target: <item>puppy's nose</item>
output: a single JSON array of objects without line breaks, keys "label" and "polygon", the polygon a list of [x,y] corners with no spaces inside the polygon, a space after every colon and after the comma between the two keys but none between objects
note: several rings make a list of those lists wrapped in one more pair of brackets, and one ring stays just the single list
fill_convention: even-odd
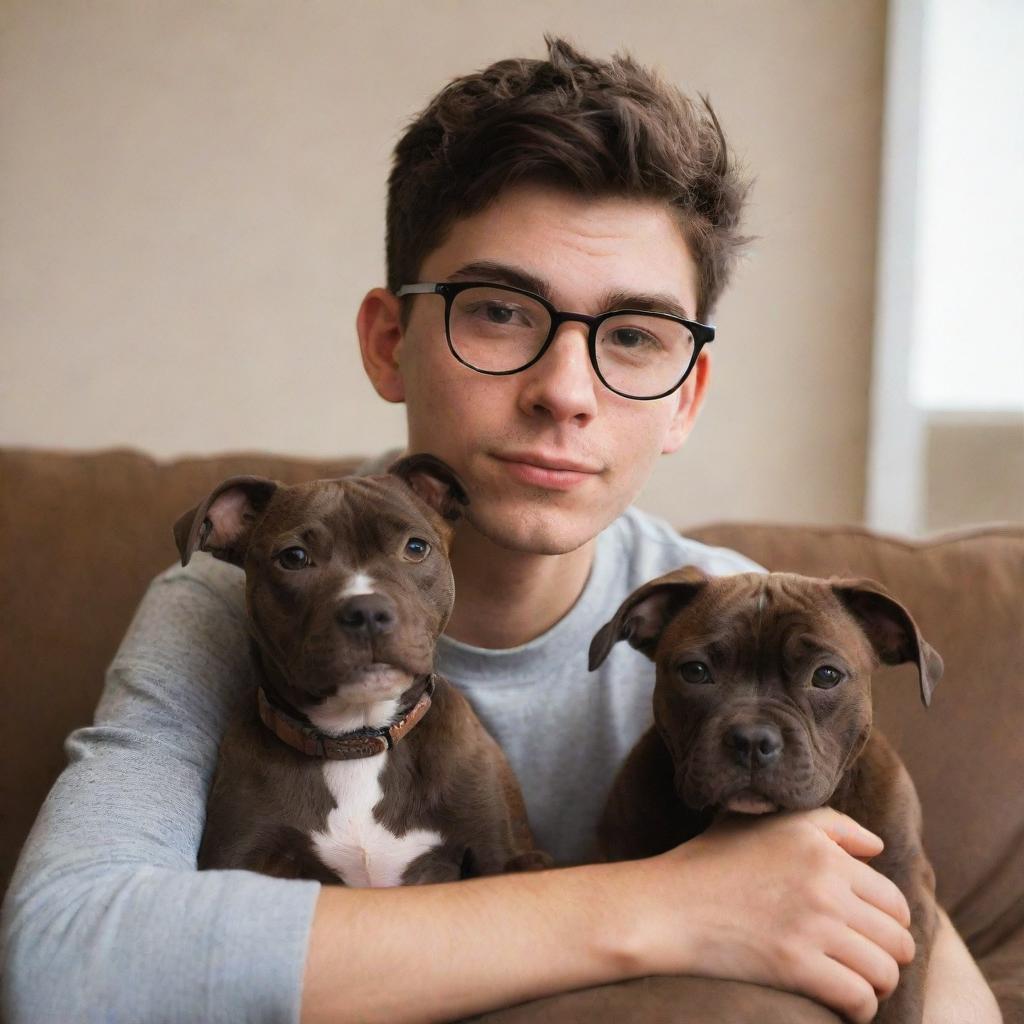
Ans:
[{"label": "puppy's nose", "polygon": [[397,621],[397,614],[395,606],[391,599],[381,594],[364,594],[353,596],[342,602],[336,610],[335,616],[340,626],[347,631],[372,635],[386,634],[393,629]]},{"label": "puppy's nose", "polygon": [[780,731],[776,726],[767,723],[735,725],[726,732],[725,745],[731,749],[734,758],[742,767],[761,768],[766,767],[778,759],[783,749],[783,739]]}]

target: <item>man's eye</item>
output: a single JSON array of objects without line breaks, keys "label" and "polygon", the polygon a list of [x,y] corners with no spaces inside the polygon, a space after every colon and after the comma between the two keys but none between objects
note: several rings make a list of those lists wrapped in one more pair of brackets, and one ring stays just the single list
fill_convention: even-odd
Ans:
[{"label": "man's eye", "polygon": [[696,684],[710,684],[712,680],[708,667],[704,663],[695,661],[681,664],[678,668],[678,673],[686,682]]},{"label": "man's eye", "polygon": [[831,666],[821,666],[814,671],[812,678],[812,683],[817,688],[826,689],[830,689],[836,686],[843,678],[843,673],[837,669]]},{"label": "man's eye", "polygon": [[506,324],[512,320],[515,314],[514,310],[510,307],[496,304],[489,304],[486,308],[487,318],[497,323]]},{"label": "man's eye", "polygon": [[430,546],[428,542],[418,537],[411,537],[405,545],[404,554],[407,560],[415,562],[419,562],[424,560],[430,552]]},{"label": "man's eye", "polygon": [[497,326],[530,326],[530,318],[524,310],[518,306],[495,302],[479,302],[468,307],[467,312],[477,321],[483,321],[484,325]]},{"label": "man's eye", "polygon": [[618,348],[635,349],[647,347],[652,348],[661,348],[659,340],[651,334],[641,329],[621,327],[610,333],[609,340]]},{"label": "man's eye", "polygon": [[278,554],[277,559],[278,563],[284,568],[290,570],[299,570],[308,567],[311,563],[310,556],[306,550],[299,546],[295,546],[283,550]]}]

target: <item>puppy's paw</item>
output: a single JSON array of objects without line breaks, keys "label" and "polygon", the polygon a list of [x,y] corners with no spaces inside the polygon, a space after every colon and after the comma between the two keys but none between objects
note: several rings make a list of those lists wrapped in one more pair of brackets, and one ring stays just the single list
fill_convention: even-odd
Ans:
[{"label": "puppy's paw", "polygon": [[526,871],[535,871],[548,869],[554,866],[553,858],[544,851],[536,850],[531,850],[512,857],[505,865],[504,873],[510,873]]}]

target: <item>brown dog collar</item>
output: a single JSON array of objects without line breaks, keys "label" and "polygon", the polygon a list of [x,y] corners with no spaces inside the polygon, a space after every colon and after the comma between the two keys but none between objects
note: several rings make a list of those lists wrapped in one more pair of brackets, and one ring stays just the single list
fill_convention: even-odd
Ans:
[{"label": "brown dog collar", "polygon": [[308,756],[340,760],[369,757],[392,749],[397,742],[410,732],[424,716],[431,705],[435,684],[435,676],[431,674],[419,699],[399,722],[384,728],[365,728],[339,736],[330,735],[299,719],[271,701],[262,686],[258,688],[258,705],[260,717],[266,727],[285,743]]}]

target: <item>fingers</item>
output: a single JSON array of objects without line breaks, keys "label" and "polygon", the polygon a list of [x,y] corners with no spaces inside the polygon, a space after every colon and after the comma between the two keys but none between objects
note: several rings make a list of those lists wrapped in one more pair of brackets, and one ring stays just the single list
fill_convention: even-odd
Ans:
[{"label": "fingers", "polygon": [[878,997],[873,987],[859,974],[842,963],[826,955],[821,955],[806,965],[808,972],[807,982],[800,986],[802,991],[840,1013],[844,1018],[857,1024],[867,1024],[874,1019],[878,1010]]},{"label": "fingers", "polygon": [[857,898],[853,900],[847,914],[848,926],[885,951],[900,965],[906,966],[913,960],[915,953],[915,942],[909,931],[890,914],[861,899]]},{"label": "fingers", "polygon": [[825,951],[832,958],[847,967],[870,985],[878,998],[884,999],[891,995],[899,981],[899,966],[894,958],[872,941],[852,929],[840,929],[831,939]]},{"label": "fingers", "polygon": [[[851,888],[861,898],[889,915],[905,928],[910,926],[910,911],[906,900],[899,888],[890,880],[865,863],[850,864],[852,872]],[[884,844],[880,838],[847,816],[828,808],[821,808],[808,816],[839,845],[854,858],[872,857],[881,851]]]},{"label": "fingers", "polygon": [[851,889],[861,899],[888,914],[906,929],[911,922],[909,906],[903,894],[893,882],[866,864],[858,863],[852,865]]},{"label": "fingers", "polygon": [[809,816],[822,830],[848,853],[857,858],[873,857],[880,853],[884,847],[882,840],[876,835],[849,817],[830,808],[821,808],[812,812]]}]

